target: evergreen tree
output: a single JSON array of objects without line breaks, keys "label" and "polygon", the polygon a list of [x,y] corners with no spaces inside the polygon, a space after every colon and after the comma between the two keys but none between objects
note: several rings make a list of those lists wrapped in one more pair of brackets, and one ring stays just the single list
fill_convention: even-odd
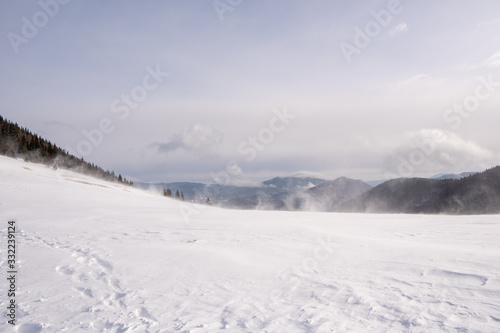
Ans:
[{"label": "evergreen tree", "polygon": [[180,198],[180,194],[178,190],[177,189],[175,196],[175,198],[179,199]]},{"label": "evergreen tree", "polygon": [[19,150],[18,148],[19,153],[23,154],[27,152],[28,150],[28,145],[25,137],[23,136],[19,145]]},{"label": "evergreen tree", "polygon": [[181,192],[181,197],[180,197],[183,202],[185,200],[183,192]]},{"label": "evergreen tree", "polygon": [[172,193],[170,189],[167,188],[166,195],[166,196],[171,197],[172,197]]}]

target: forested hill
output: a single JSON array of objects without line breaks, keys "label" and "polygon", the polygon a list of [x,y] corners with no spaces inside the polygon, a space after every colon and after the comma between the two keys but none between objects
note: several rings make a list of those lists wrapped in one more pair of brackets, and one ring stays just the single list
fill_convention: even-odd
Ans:
[{"label": "forested hill", "polygon": [[388,181],[378,186],[343,205],[339,210],[347,212],[394,213],[459,214],[495,214],[500,213],[500,165],[491,169],[457,180],[453,179],[441,180],[415,178],[407,179],[401,178]]},{"label": "forested hill", "polygon": [[86,174],[111,181],[115,181],[130,185],[134,184],[120,175],[116,175],[113,171],[106,171],[100,167],[76,157],[70,154],[49,141],[44,139],[24,128],[0,116],[0,154],[15,158],[22,158],[26,161],[50,165],[55,168],[60,167],[74,170]]}]

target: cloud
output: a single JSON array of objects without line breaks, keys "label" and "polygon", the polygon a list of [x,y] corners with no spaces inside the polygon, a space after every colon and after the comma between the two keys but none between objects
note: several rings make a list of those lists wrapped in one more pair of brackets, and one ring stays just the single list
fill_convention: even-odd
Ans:
[{"label": "cloud", "polygon": [[400,24],[399,24],[394,28],[388,32],[390,36],[394,36],[400,33],[406,32],[408,29],[408,27],[406,23],[402,23]]},{"label": "cloud", "polygon": [[204,156],[211,155],[217,152],[223,139],[223,134],[210,126],[205,124],[197,123],[190,128],[182,132],[173,135],[168,142],[162,143],[157,142],[152,144],[151,146],[156,147],[160,153],[168,154],[177,150],[183,150],[198,156]]},{"label": "cloud", "polygon": [[328,176],[323,173],[318,172],[314,172],[310,171],[302,170],[289,175],[289,177],[306,177],[323,179],[328,180],[329,178]]},{"label": "cloud", "polygon": [[232,160],[227,163],[225,170],[217,173],[212,172],[209,174],[211,178],[211,183],[235,186],[238,187],[263,187],[262,183],[256,182],[251,180],[246,176],[236,160]]},{"label": "cloud", "polygon": [[480,170],[493,165],[495,160],[493,153],[473,142],[464,139],[452,132],[439,129],[424,129],[406,133],[402,144],[393,149],[384,159],[384,165],[389,172],[395,173],[401,176],[409,177],[416,173],[438,170],[446,170],[471,171]]}]

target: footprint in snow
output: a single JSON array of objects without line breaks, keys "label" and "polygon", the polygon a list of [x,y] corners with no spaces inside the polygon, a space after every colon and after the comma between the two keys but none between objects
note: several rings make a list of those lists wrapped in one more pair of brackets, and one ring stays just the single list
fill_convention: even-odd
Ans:
[{"label": "footprint in snow", "polygon": [[75,273],[75,269],[69,266],[57,266],[56,269],[57,272],[64,275],[71,275]]},{"label": "footprint in snow", "polygon": [[42,325],[35,323],[24,323],[18,326],[17,326],[15,331],[18,333],[35,333],[42,332],[43,327],[42,326]]},{"label": "footprint in snow", "polygon": [[149,312],[146,308],[142,307],[139,309],[135,310],[135,312],[136,316],[144,318],[149,320],[156,321],[156,320]]},{"label": "footprint in snow", "polygon": [[91,298],[93,298],[93,294],[91,289],[87,288],[79,287],[73,288],[76,290],[82,295]]}]

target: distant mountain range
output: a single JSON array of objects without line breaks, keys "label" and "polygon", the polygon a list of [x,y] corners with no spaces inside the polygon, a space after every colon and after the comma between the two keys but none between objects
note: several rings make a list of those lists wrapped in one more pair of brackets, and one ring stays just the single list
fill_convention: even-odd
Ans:
[{"label": "distant mountain range", "polygon": [[328,180],[311,177],[277,177],[258,184],[254,187],[241,187],[217,184],[185,183],[135,184],[139,187],[161,191],[166,188],[184,193],[186,200],[203,204],[208,196],[213,204],[226,208],[303,211],[350,212],[382,213],[475,214],[500,213],[500,166],[481,173],[469,172],[457,174],[441,174],[428,178],[399,178],[386,181],[374,187],[362,181],[341,177],[334,180]]},{"label": "distant mountain range", "polygon": [[238,187],[229,185],[192,183],[161,183],[157,184],[137,183],[136,186],[145,189],[155,190],[160,192],[168,188],[173,192],[178,191],[183,193],[186,200],[201,203],[205,203],[207,196],[213,204],[228,208],[245,209],[290,210],[332,211],[340,204],[356,197],[373,187],[359,180],[354,180],[343,177],[331,181],[310,177],[277,177],[260,183],[255,187]]},{"label": "distant mountain range", "polygon": [[[167,188],[174,192],[176,191],[183,192],[186,200],[204,204],[208,196],[212,203],[224,207],[254,209],[258,206],[259,202],[271,200],[272,195],[293,193],[303,191],[322,183],[327,182],[327,180],[317,178],[305,177],[277,177],[251,187],[247,186],[242,187],[230,185],[193,183],[187,182],[161,183],[152,184],[144,183],[137,183],[136,186],[145,189],[154,190],[160,192]],[[268,209],[277,209],[274,205],[270,205]],[[247,205],[247,201],[252,202]]]},{"label": "distant mountain range", "polygon": [[388,213],[463,214],[493,214],[500,213],[500,167],[498,166],[480,173],[476,173],[460,179],[438,179],[404,178],[390,180],[343,204],[339,207],[338,211],[349,212],[384,213]]},{"label": "distant mountain range", "polygon": [[154,184],[142,183],[136,183],[136,187],[160,192],[164,189],[170,189],[174,194],[177,190],[184,193],[185,200],[198,203],[205,203],[206,199],[209,198],[213,204],[225,207],[227,202],[233,199],[250,197],[256,195],[262,195],[262,196],[280,193],[288,190],[279,187],[262,185],[252,187],[246,186],[238,186],[218,184],[208,184],[184,182],[177,182],[173,183],[158,183]]},{"label": "distant mountain range", "polygon": [[[240,198],[235,198],[227,202],[226,206],[232,208],[257,209],[288,210],[317,211],[333,211],[338,205],[356,197],[372,188],[371,186],[359,180],[354,180],[342,177],[332,181],[316,180],[320,184],[304,190],[297,189],[276,194],[260,195],[258,194],[250,197]],[[295,182],[300,183],[300,179],[296,179]],[[286,189],[291,187],[282,187]]]}]

